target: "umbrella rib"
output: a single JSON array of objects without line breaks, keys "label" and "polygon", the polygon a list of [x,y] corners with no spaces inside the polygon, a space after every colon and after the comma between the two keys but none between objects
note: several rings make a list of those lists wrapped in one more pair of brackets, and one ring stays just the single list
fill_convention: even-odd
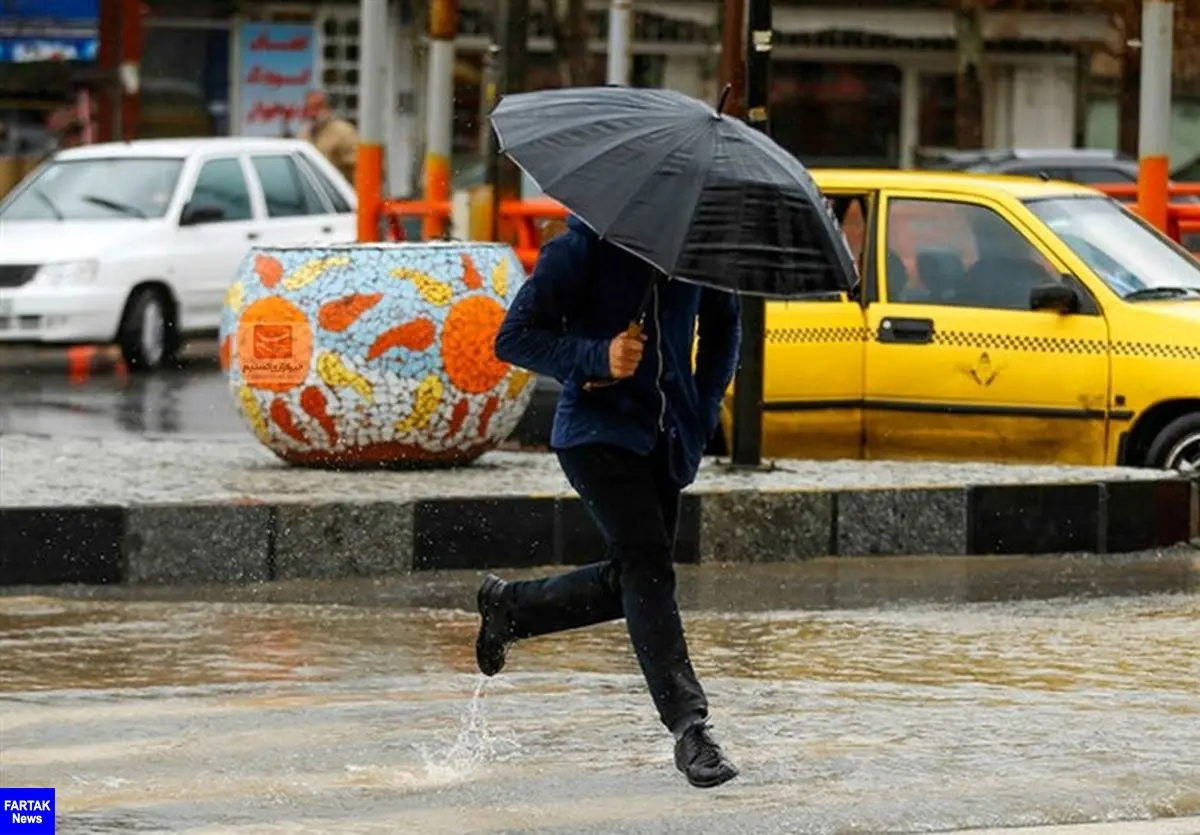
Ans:
[{"label": "umbrella rib", "polygon": [[714,139],[705,145],[706,155],[703,159],[697,161],[702,163],[700,169],[706,172],[704,176],[697,178],[692,191],[691,210],[684,228],[684,235],[676,250],[676,263],[672,265],[670,275],[675,275],[680,255],[688,237],[687,233],[694,223],[699,206],[699,196],[706,186],[708,179],[708,172],[713,162],[715,145],[721,141],[720,134],[715,131],[712,135]]},{"label": "umbrella rib", "polygon": [[[665,272],[661,267],[645,255],[618,241],[607,239],[609,243],[650,266],[660,272]],[[602,237],[595,225],[582,215],[567,207],[571,213],[598,236]],[[536,178],[520,162],[514,158],[513,163],[527,176],[536,182]]]},{"label": "umbrella rib", "polygon": [[[655,162],[653,166],[648,166],[649,170],[656,171],[670,156],[690,142],[699,130],[694,126],[691,131],[682,132],[681,138],[675,143],[667,147]],[[633,191],[621,206],[619,211],[615,212],[615,217],[619,217],[645,188],[648,182],[646,182]],[[607,229],[603,230],[596,229],[597,233],[603,237],[607,233]],[[705,179],[700,178],[701,185]],[[695,209],[693,204],[693,217]]]},{"label": "umbrella rib", "polygon": [[[619,139],[614,142],[610,136],[609,141],[586,146],[577,150],[577,155],[569,158],[569,165],[563,165],[563,173],[552,181],[542,185],[543,190],[549,192],[549,190],[607,153],[634,140],[641,139],[662,129],[662,125],[642,126],[638,131],[630,131],[619,135]],[[661,164],[664,159],[684,144],[682,140],[679,144],[675,145],[663,156],[656,161],[655,167]]]},{"label": "umbrella rib", "polygon": [[[544,134],[532,140],[520,140],[510,146],[505,143],[504,133],[493,119],[492,126],[499,140],[499,151],[503,153],[511,153],[513,149],[532,144],[545,140],[546,135]],[[601,120],[597,120],[594,114],[583,114],[571,121],[561,122],[555,125],[555,132],[565,132],[589,124],[594,124]],[[640,121],[658,120],[668,125],[678,120],[655,114],[647,116],[635,113],[629,115]]]},{"label": "umbrella rib", "polygon": [[770,137],[758,130],[747,126],[745,133],[753,144],[762,152],[761,157],[769,162],[782,172],[792,178],[798,183],[806,183],[802,177],[807,177],[807,182],[819,190],[811,176],[798,160],[793,157],[789,160],[779,159],[776,152],[782,150],[781,146],[774,142]]}]

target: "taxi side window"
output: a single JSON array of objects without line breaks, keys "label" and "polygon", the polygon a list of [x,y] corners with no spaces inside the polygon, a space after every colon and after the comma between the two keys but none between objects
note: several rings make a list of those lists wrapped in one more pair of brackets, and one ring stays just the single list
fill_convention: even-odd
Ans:
[{"label": "taxi side window", "polygon": [[860,275],[863,271],[868,224],[868,194],[853,194],[851,195],[835,195],[830,198],[831,208],[840,226],[844,237]]},{"label": "taxi side window", "polygon": [[1062,280],[1058,271],[1023,235],[998,213],[979,205],[948,200],[894,199],[888,201],[886,262],[883,266],[889,302],[1028,311],[1032,287]]}]

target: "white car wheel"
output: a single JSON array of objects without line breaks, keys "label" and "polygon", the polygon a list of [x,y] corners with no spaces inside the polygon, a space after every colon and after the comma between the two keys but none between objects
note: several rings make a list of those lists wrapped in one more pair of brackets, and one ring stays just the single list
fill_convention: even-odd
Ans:
[{"label": "white car wheel", "polygon": [[130,369],[136,371],[151,371],[159,369],[170,361],[174,354],[174,334],[169,311],[169,301],[162,290],[147,287],[136,290],[128,302],[119,333],[119,340],[125,362]]}]

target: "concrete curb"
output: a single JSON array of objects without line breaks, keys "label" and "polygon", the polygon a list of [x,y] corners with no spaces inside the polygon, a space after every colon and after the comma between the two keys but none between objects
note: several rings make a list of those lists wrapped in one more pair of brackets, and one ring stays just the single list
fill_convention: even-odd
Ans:
[{"label": "concrete curb", "polygon": [[[376,576],[436,569],[471,569],[583,564],[603,557],[604,547],[577,498],[526,496],[423,499],[411,502],[282,503],[244,502],[0,508],[0,585],[241,583],[280,579]],[[1047,554],[1065,552],[1106,554],[1153,550],[1200,538],[1200,483],[1170,479],[1143,481],[850,490],[710,491],[684,494],[677,562],[784,562],[823,556]]]}]

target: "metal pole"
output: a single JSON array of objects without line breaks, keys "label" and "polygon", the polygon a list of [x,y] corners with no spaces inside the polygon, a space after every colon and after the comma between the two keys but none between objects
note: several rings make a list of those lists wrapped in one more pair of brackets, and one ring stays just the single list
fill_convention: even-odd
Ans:
[{"label": "metal pole", "polygon": [[509,0],[494,0],[490,41],[485,62],[486,83],[483,107],[485,112],[481,120],[486,134],[486,141],[483,145],[488,219],[486,225],[486,239],[500,241],[499,210],[501,179],[503,175],[502,158],[498,151],[498,143],[488,116],[506,90],[508,52],[507,45],[507,31],[510,8]]},{"label": "metal pole", "polygon": [[497,178],[499,167],[498,145],[490,120],[490,114],[498,101],[500,78],[499,55],[500,51],[495,27],[483,57],[481,86],[482,90],[479,120],[480,134],[480,145],[484,161],[484,183],[482,189],[486,210],[486,219],[473,236],[483,240],[497,240]]},{"label": "metal pole", "polygon": [[[424,177],[424,200],[434,202],[448,202],[450,198],[450,164],[453,118],[455,42],[458,25],[458,0],[432,0],[429,21],[429,56],[427,98],[426,153]],[[442,216],[427,215],[423,225],[423,238],[430,239],[441,237],[446,229],[446,221]]]},{"label": "metal pole", "polygon": [[731,89],[723,112],[742,118],[745,116],[744,104],[745,95],[744,48],[745,0],[723,0],[722,13],[720,71],[721,85],[730,85]]},{"label": "metal pole", "polygon": [[609,32],[607,62],[607,82],[611,84],[628,85],[631,79],[631,47],[630,43],[632,23],[632,0],[610,0],[609,13]]},{"label": "metal pole", "polygon": [[386,91],[390,71],[388,41],[389,24],[387,0],[360,0],[360,26],[361,38],[359,68],[359,128],[360,136],[355,167],[355,185],[358,199],[357,238],[360,243],[379,240],[380,211],[383,195],[383,149],[386,129],[385,116],[387,110]]},{"label": "metal pole", "polygon": [[[498,13],[496,26],[500,43],[500,67],[498,83],[498,96],[522,92],[527,84],[528,66],[529,0],[498,0]],[[508,240],[512,237],[509,229],[501,221],[501,206],[505,201],[521,199],[522,173],[510,160],[495,155],[495,188],[493,194],[493,233],[496,240]]]},{"label": "metal pole", "polygon": [[1171,82],[1172,60],[1173,4],[1172,0],[1145,0],[1142,15],[1141,72],[1138,141],[1139,170],[1138,179],[1138,208],[1142,217],[1162,231],[1167,230],[1171,106],[1172,86]]},{"label": "metal pole", "polygon": [[122,19],[122,0],[100,0],[98,11],[98,66],[97,83],[98,131],[97,140],[101,142],[120,141],[119,129],[121,95],[116,71],[120,61],[120,48]]},{"label": "metal pole", "polygon": [[[765,336],[765,302],[761,297],[743,296],[741,300],[741,350],[735,385],[731,464],[736,467],[758,468],[762,462],[762,437]],[[770,62],[772,43],[772,15],[771,0],[749,0],[746,63],[747,89],[746,102],[748,123],[769,135]]]},{"label": "metal pole", "polygon": [[125,141],[133,140],[138,132],[140,117],[140,67],[142,48],[142,13],[140,0],[123,0],[121,7],[120,46],[120,60],[117,68],[120,88],[120,104],[116,131],[117,137]]}]

